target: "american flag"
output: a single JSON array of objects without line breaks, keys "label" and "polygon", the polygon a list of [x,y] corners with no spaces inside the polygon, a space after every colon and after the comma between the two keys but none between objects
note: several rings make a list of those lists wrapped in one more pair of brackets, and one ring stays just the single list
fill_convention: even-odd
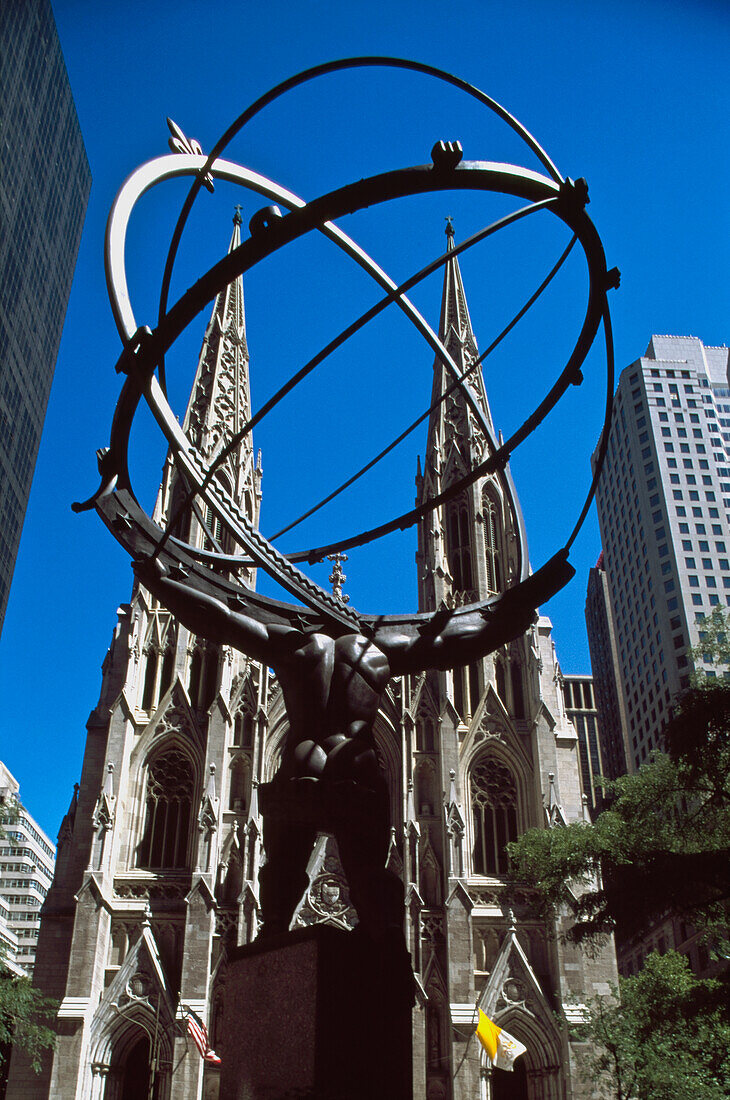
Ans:
[{"label": "american flag", "polygon": [[181,1005],[182,1010],[185,1015],[187,1031],[192,1038],[204,1061],[212,1065],[221,1065],[221,1058],[210,1048],[207,1030],[201,1018],[187,1005]]}]

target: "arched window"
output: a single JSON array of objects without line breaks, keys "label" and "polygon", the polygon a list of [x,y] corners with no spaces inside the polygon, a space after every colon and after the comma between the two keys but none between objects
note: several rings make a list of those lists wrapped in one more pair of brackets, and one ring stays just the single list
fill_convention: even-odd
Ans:
[{"label": "arched window", "polygon": [[254,725],[254,719],[252,714],[247,710],[239,710],[236,715],[234,726],[234,743],[237,747],[250,748],[253,746]]},{"label": "arched window", "polygon": [[[213,511],[209,504],[205,510],[205,525],[207,530],[212,536],[220,548],[223,536],[223,530],[221,520]],[[207,550],[214,550],[213,544],[206,534],[204,540],[204,548]]]},{"label": "arched window", "polygon": [[469,712],[472,716],[476,713],[480,700],[479,671],[479,667],[477,663],[473,663],[468,666],[468,673],[469,695],[470,699]]},{"label": "arched window", "polygon": [[249,778],[249,766],[247,761],[241,757],[236,757],[230,767],[229,803],[228,808],[239,814],[244,814],[248,806]]},{"label": "arched window", "polygon": [[416,769],[415,780],[416,807],[419,815],[431,815],[435,814],[436,796],[436,777],[433,769],[425,759]]},{"label": "arched window", "polygon": [[508,767],[493,756],[482,755],[471,770],[471,803],[474,834],[473,858],[472,862],[474,873],[486,875],[500,875],[506,872],[509,865],[505,845],[517,838],[517,790],[514,778]]},{"label": "arched window", "polygon": [[522,670],[519,662],[514,660],[510,663],[510,672],[512,692],[513,710],[514,717],[522,720],[525,716],[525,709]]},{"label": "arched window", "polygon": [[506,705],[507,701],[506,679],[504,663],[501,659],[497,659],[495,663],[496,687],[497,693],[502,702]]},{"label": "arched window", "polygon": [[200,709],[208,710],[212,703],[216,695],[218,688],[218,652],[213,648],[207,648],[205,652],[204,666],[204,670],[202,678],[202,692],[199,702]]},{"label": "arched window", "polygon": [[143,837],[138,849],[138,867],[152,870],[165,868],[170,869],[187,867],[189,859],[190,837],[195,780],[190,758],[177,747],[172,746],[158,754],[148,765],[146,815]]},{"label": "arched window", "polygon": [[143,710],[150,711],[155,708],[171,684],[174,667],[174,642],[169,640],[167,646],[162,651],[157,643],[150,643],[145,650],[145,657],[146,661],[143,685],[141,706]]},{"label": "arched window", "polygon": [[197,702],[200,691],[202,664],[202,650],[196,646],[191,659],[189,682],[189,694],[191,703],[193,707],[197,706]]},{"label": "arched window", "polygon": [[169,644],[163,655],[162,666],[160,678],[160,682],[159,697],[162,698],[169,688],[172,682],[174,667],[175,650],[173,645]]},{"label": "arched window", "polygon": [[482,505],[484,524],[485,552],[487,589],[490,594],[498,594],[502,589],[502,573],[500,543],[500,527],[498,517],[498,506],[486,489],[483,494]]},{"label": "arched window", "polygon": [[460,718],[463,719],[466,713],[464,689],[464,668],[460,666],[453,669],[454,701],[454,706]]},{"label": "arched window", "polygon": [[[207,503],[204,515],[206,531],[203,532],[203,542],[205,550],[213,550],[214,546],[207,534],[208,531],[223,553],[230,553],[231,541],[228,531],[223,526],[221,520]],[[231,496],[230,480],[219,470],[215,475],[215,479],[220,485],[224,494]]]},{"label": "arched window", "polygon": [[471,557],[471,527],[468,500],[464,495],[449,506],[447,522],[448,542],[448,558],[455,591],[466,593],[473,588]]},{"label": "arched window", "polygon": [[155,688],[159,655],[156,649],[151,647],[147,650],[146,657],[146,664],[143,691],[142,700],[142,710],[151,710],[154,705]]},{"label": "arched window", "polygon": [[425,752],[432,752],[436,751],[435,729],[433,720],[429,718],[418,718],[416,729],[417,741],[417,750]]},{"label": "arched window", "polygon": [[189,694],[192,707],[201,710],[208,710],[215,697],[218,687],[218,652],[215,646],[207,646],[199,643],[195,648],[191,661],[189,683]]}]

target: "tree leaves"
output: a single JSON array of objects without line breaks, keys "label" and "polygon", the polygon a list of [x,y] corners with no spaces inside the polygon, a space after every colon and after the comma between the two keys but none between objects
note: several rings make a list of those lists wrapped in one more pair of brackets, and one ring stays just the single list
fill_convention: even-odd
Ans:
[{"label": "tree leaves", "polygon": [[709,926],[722,920],[722,907],[730,897],[730,686],[722,683],[693,689],[686,694],[667,731],[668,754],[658,753],[636,773],[606,784],[611,804],[592,825],[582,822],[549,830],[530,830],[509,847],[512,864],[511,879],[536,890],[541,915],[558,906],[566,906],[576,922],[567,936],[575,942],[594,942],[618,926],[623,937],[642,932],[667,910],[691,916],[692,923]]},{"label": "tree leaves", "polygon": [[693,975],[684,956],[672,951],[664,955],[652,952],[640,974],[621,980],[613,998],[597,998],[589,1004],[587,1021],[571,1028],[573,1040],[587,1043],[580,1056],[582,1074],[592,1085],[594,1094],[612,1100],[724,1100],[730,1093],[730,1028],[722,983],[712,980],[700,980]]},{"label": "tree leaves", "polygon": [[0,1066],[3,1062],[2,1050],[9,1047],[11,1043],[22,1048],[28,1056],[35,1072],[40,1072],[42,1055],[45,1050],[53,1047],[57,1035],[48,1025],[55,1021],[57,1002],[44,996],[27,977],[16,977],[0,962]]}]

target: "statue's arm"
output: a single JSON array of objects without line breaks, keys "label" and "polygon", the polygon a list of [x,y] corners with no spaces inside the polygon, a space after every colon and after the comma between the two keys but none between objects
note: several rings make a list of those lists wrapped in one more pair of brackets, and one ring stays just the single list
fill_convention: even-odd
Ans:
[{"label": "statue's arm", "polygon": [[232,611],[216,598],[192,584],[173,580],[159,559],[133,563],[134,570],[143,585],[185,626],[193,633],[216,644],[232,646],[256,660],[271,664],[276,646],[272,633],[273,628],[239,612]]},{"label": "statue's arm", "polygon": [[379,626],[374,633],[374,641],[389,658],[392,676],[428,669],[447,669],[467,664],[492,652],[525,632],[535,620],[538,606],[556,593],[575,573],[564,552],[560,553],[520,585],[508,590],[480,609],[460,614],[447,611],[437,612],[419,628],[403,629],[388,625]]},{"label": "statue's arm", "polygon": [[397,628],[383,627],[376,630],[374,640],[388,658],[392,675],[401,675],[428,669],[449,669],[467,664],[494,651],[502,645],[523,633],[530,627],[535,617],[534,609],[523,610],[520,614],[507,617],[493,614],[487,609],[451,618],[441,626],[437,618],[433,623],[424,623],[423,627],[400,632]]}]

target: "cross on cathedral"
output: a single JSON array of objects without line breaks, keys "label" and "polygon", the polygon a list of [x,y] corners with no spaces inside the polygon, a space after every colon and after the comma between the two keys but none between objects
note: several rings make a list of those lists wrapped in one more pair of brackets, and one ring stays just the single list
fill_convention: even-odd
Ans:
[{"label": "cross on cathedral", "polygon": [[332,586],[332,594],[343,603],[348,603],[350,598],[349,595],[344,595],[342,591],[342,587],[347,578],[342,569],[342,562],[348,561],[348,556],[343,553],[336,553],[327,556],[328,560],[334,563],[332,571],[329,576],[329,581]]}]

